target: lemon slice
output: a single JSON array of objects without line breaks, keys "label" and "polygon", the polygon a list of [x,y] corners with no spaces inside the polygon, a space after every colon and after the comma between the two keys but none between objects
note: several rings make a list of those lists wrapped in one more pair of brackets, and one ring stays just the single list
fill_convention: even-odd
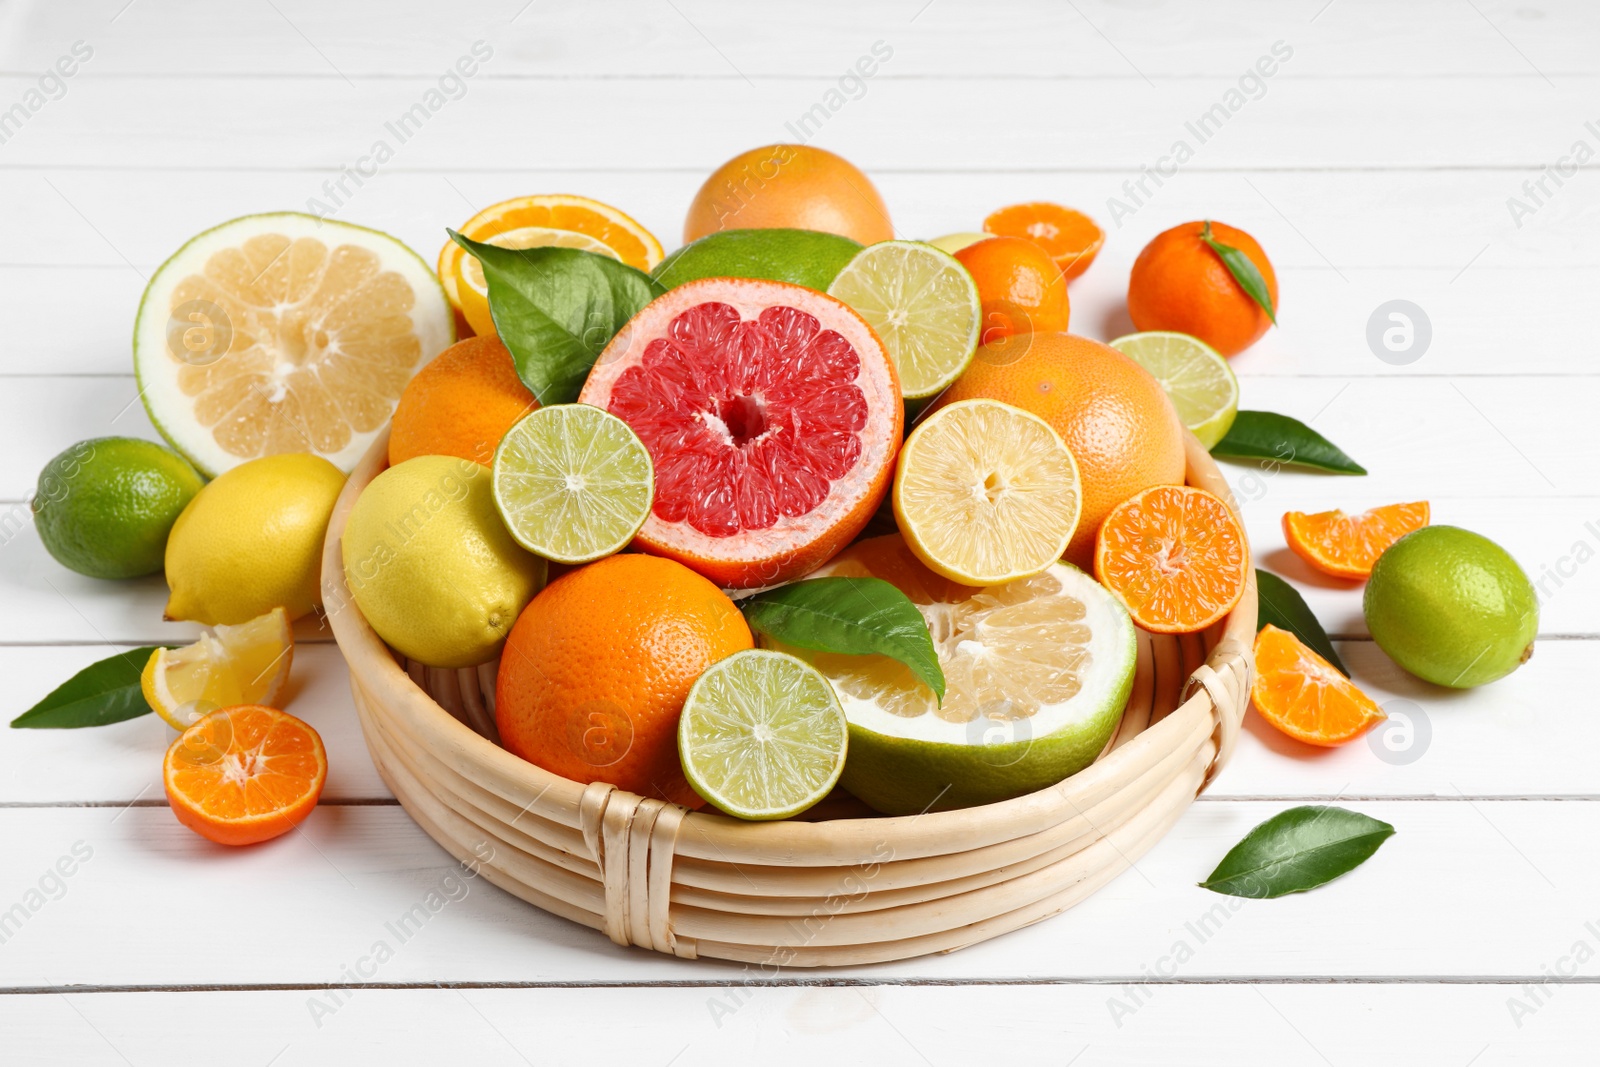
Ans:
[{"label": "lemon slice", "polygon": [[[545,227],[530,226],[510,230],[485,239],[484,243],[511,249],[526,249],[538,247],[558,247],[575,249],[605,256],[621,261],[622,257],[613,248],[596,238],[581,232]],[[462,313],[476,334],[482,336],[498,335],[488,305],[487,286],[481,263],[473,256],[464,253],[459,262],[459,284],[455,287]]]},{"label": "lemon slice", "polygon": [[619,551],[629,543],[650,514],[653,498],[653,465],[647,449],[626,422],[598,408],[580,403],[538,408],[515,424],[500,442],[493,465],[493,496],[504,523],[520,545],[546,558],[567,564],[588,562]]},{"label": "lemon slice", "polygon": [[347,472],[386,424],[414,371],[454,341],[454,319],[439,283],[425,263],[399,241],[376,231],[295,212],[238,218],[194,237],[155,272],[142,298],[134,330],[134,364],[142,399],[156,428],[202,472],[212,477],[249,459],[288,452],[315,452]]},{"label": "lemon slice", "polygon": [[1136,631],[1124,607],[1090,577],[1069,564],[1057,563],[1033,577],[979,589],[953,582],[925,568],[897,534],[860,541],[816,572],[815,576],[875,577],[892,583],[912,601],[925,618],[947,686],[942,702],[905,665],[889,657],[788,650],[816,666],[834,685],[851,728],[842,786],[876,809],[892,815],[994,802],[1043,788],[1088,766],[1101,754],[1118,725],[1132,686],[1136,662]]},{"label": "lemon slice", "polygon": [[1208,450],[1226,435],[1237,415],[1240,391],[1238,381],[1227,360],[1207,345],[1192,336],[1175,332],[1153,331],[1129,335],[1110,342],[1111,346],[1141,365],[1156,378],[1172,401],[1180,419]]},{"label": "lemon slice", "polygon": [[970,364],[978,345],[981,325],[981,303],[976,285],[967,270],[952,256],[928,244],[906,241],[887,241],[864,248],[841,270],[827,291],[864,317],[879,335],[897,366],[904,398],[919,398],[934,395],[955,380]]},{"label": "lemon slice", "polygon": [[893,490],[893,509],[910,549],[931,569],[952,580],[975,586],[997,584],[1040,572],[1060,558],[1077,527],[1082,498],[1077,462],[1057,433],[1039,417],[995,400],[973,399],[942,407],[913,431],[900,452]]},{"label": "lemon slice", "polygon": [[809,664],[784,652],[755,649],[735,653],[703,671],[687,696],[679,722],[678,745],[685,776],[698,794],[724,813],[750,820],[771,820],[797,815],[827,796],[842,773],[846,761],[848,730],[844,713],[829,681]]},{"label": "lemon slice", "polygon": [[223,707],[247,704],[274,706],[288,678],[293,655],[293,637],[285,610],[281,607],[239,625],[220,625],[191,645],[175,649],[158,649],[151,657],[141,675],[141,687],[146,700],[157,714],[176,729],[185,729],[206,714]]}]

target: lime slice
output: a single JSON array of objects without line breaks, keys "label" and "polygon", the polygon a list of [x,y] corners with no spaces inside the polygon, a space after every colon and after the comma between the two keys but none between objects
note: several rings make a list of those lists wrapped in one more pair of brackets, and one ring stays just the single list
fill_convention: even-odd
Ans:
[{"label": "lime slice", "polygon": [[493,493],[498,511],[515,540],[526,549],[559,563],[584,563],[615,553],[629,543],[648,517],[653,500],[653,464],[646,448],[624,421],[600,409],[580,403],[538,408],[513,426],[498,445],[493,465]]},{"label": "lime slice", "polygon": [[771,820],[797,815],[823,799],[833,788],[845,766],[848,732],[845,716],[831,684],[818,670],[794,656],[779,651],[757,649],[738,652],[708,667],[690,690],[679,721],[678,744],[684,773],[696,792],[721,811],[742,819]]},{"label": "lime slice", "polygon": [[863,249],[842,269],[827,291],[861,315],[879,335],[897,366],[904,398],[932,396],[956,379],[970,364],[978,344],[981,324],[980,297],[970,274],[952,256],[924,243],[890,240]]},{"label": "lime slice", "polygon": [[992,399],[973,399],[942,407],[913,431],[900,452],[893,490],[893,509],[910,548],[926,566],[953,581],[976,587],[1010,581],[1043,571],[1060,559],[1078,525],[1082,495],[1076,459],[1052,427],[1035,415]]},{"label": "lime slice", "polygon": [[1184,425],[1209,449],[1224,437],[1236,418],[1239,399],[1238,381],[1226,360],[1214,350],[1194,337],[1182,333],[1158,331],[1132,334],[1110,342],[1111,346],[1141,365],[1157,379],[1173,403]]},{"label": "lime slice", "polygon": [[284,212],[240,217],[197,235],[171,256],[153,275],[140,303],[134,331],[134,364],[140,396],[154,425],[200,472],[213,477],[252,458],[285,453],[313,452],[348,472],[384,428],[413,373],[456,339],[451,308],[433,270],[404,245],[386,234],[327,218]]}]

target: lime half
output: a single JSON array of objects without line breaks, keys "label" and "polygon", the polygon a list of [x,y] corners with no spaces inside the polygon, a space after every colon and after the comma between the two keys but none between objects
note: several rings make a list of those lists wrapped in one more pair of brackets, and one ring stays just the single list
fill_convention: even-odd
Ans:
[{"label": "lime half", "polygon": [[1144,367],[1158,380],[1173,403],[1182,421],[1208,450],[1224,437],[1236,418],[1239,399],[1239,382],[1225,359],[1206,344],[1187,334],[1158,331],[1132,334],[1112,341],[1110,345]]},{"label": "lime half", "polygon": [[922,242],[890,241],[869,246],[856,255],[836,277],[827,292],[859,313],[879,335],[897,366],[904,398],[932,396],[956,379],[969,365],[978,345],[981,323],[980,297],[971,275],[950,255]]},{"label": "lime half", "polygon": [[797,815],[823,799],[837,783],[845,765],[848,731],[845,715],[831,684],[816,668],[785,652],[759,649],[738,652],[713,664],[697,680],[687,696],[678,725],[679,754],[686,777],[697,793],[723,812],[742,819],[771,820]]},{"label": "lime half", "polygon": [[647,519],[653,500],[653,465],[647,449],[626,423],[601,409],[580,403],[537,408],[510,429],[499,444],[493,464],[493,495],[500,514],[515,540],[528,550],[560,563],[583,563],[609,555],[626,546]]}]

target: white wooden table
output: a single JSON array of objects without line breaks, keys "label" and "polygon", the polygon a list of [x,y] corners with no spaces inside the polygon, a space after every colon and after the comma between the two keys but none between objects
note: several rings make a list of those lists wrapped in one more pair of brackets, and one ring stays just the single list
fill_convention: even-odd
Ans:
[{"label": "white wooden table", "polygon": [[[1600,9],[1586,0],[1210,0],[1206,4],[919,0],[756,5],[730,0],[635,0],[617,4],[119,0],[0,3],[0,110],[25,103],[0,144],[0,658],[7,719],[111,647],[186,639],[192,628],[161,623],[162,580],[104,584],[64,571],[40,547],[24,503],[45,460],[81,438],[154,432],[135,398],[128,339],[138,298],[151,270],[192,233],[239,214],[324,202],[433,256],[447,226],[510,194],[575,191],[619,204],[674,245],[688,200],[709,169],[743,148],[806,134],[870,171],[907,237],[974,228],[992,207],[1039,197],[1118,217],[1099,261],[1073,288],[1074,330],[1103,339],[1128,331],[1123,292],[1131,260],[1154,233],[1181,221],[1212,216],[1249,229],[1273,256],[1282,287],[1282,327],[1236,361],[1247,405],[1306,419],[1372,470],[1359,480],[1229,467],[1261,561],[1302,588],[1368,692],[1420,725],[1410,749],[1312,752],[1252,721],[1226,774],[1136,868],[1066,915],[953,955],[843,972],[758,974],[627,950],[470,880],[395,806],[362,748],[337,648],[311,629],[296,657],[293,709],[324,733],[332,767],[324,802],[299,835],[225,854],[176,824],[160,796],[159,763],[170,732],[152,717],[80,732],[0,731],[0,952],[0,1060],[17,1064],[434,1062],[458,1052],[481,1064],[830,1062],[1084,1064],[1492,1064],[1592,1062],[1600,979],[1600,725],[1593,688],[1600,624],[1600,500],[1594,295],[1600,283],[1600,175],[1561,164],[1600,150]],[[1357,593],[1313,576],[1282,547],[1281,513],[1424,498],[1439,522],[1469,526],[1507,545],[1539,585],[1544,608],[1537,657],[1511,678],[1473,693],[1444,693],[1405,676],[1366,638]],[[1308,895],[1235,902],[1194,887],[1249,826],[1306,800],[1342,803],[1394,823],[1399,834],[1356,874]],[[1395,298],[1424,309],[1432,344],[1409,363],[1381,360],[1367,342],[1369,316]],[[481,41],[493,52],[402,145],[385,129]],[[388,924],[441,887],[448,902],[403,943]],[[382,138],[395,150],[374,176],[337,184]],[[839,79],[879,42],[893,53],[861,84]],[[62,82],[39,79],[79,42],[92,53]],[[1240,82],[1279,41],[1272,77]],[[1182,139],[1194,153],[1175,173],[1163,160]],[[1189,126],[1221,103],[1203,143]]]}]

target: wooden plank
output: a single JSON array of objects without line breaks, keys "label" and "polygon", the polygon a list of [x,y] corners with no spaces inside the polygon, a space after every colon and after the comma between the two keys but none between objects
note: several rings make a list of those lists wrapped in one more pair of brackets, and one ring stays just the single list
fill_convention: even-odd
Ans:
[{"label": "wooden plank", "polygon": [[[1510,984],[1258,985],[1046,986],[884,986],[807,988],[733,985],[723,988],[385,989],[67,994],[0,997],[0,1016],[19,1062],[95,1067],[170,1061],[174,1030],[190,1045],[226,1045],[234,1062],[279,1064],[448,1061],[469,1044],[482,1067],[526,1067],[528,1063],[632,1062],[645,1047],[689,1063],[818,1062],[938,1065],[983,1062],[1003,1047],[1006,1063],[1026,1067],[1106,1067],[1131,1063],[1182,1063],[1196,1067],[1234,1067],[1246,1045],[1252,1061],[1292,1067],[1355,1063],[1376,1067],[1471,1063],[1478,1067],[1572,1061],[1575,1050],[1588,1047],[1600,991],[1588,985],[1553,985],[1534,995]],[[1533,995],[1544,1001],[1529,1014],[1511,1014]]]},{"label": "wooden plank", "polygon": [[1528,77],[1595,71],[1595,56],[1583,44],[1597,33],[1594,11],[1574,0],[1529,9],[1510,2],[1478,3],[1482,18],[1465,5],[1439,0],[1403,5],[1345,0],[1327,11],[1319,3],[1286,7],[1263,0],[1230,4],[1224,14],[1202,7],[1155,10],[1088,1],[1072,6],[1017,0],[986,4],[980,21],[958,6],[927,8],[919,1],[869,6],[844,2],[772,5],[753,20],[735,0],[684,0],[673,8],[640,0],[604,6],[558,5],[520,13],[518,4],[460,3],[446,10],[415,0],[384,8],[388,32],[375,33],[369,12],[299,1],[229,12],[227,34],[214,31],[214,11],[197,0],[148,4],[122,18],[122,0],[96,0],[85,15],[78,7],[38,4],[20,16],[3,64],[6,70],[42,70],[74,39],[89,37],[98,49],[90,67],[99,78],[177,71],[195,80],[251,73],[293,74],[337,80],[437,73],[477,36],[494,41],[493,77],[673,76],[734,80],[789,75],[836,77],[872,42],[882,38],[895,46],[893,76],[1106,77],[1124,79],[1238,75],[1276,37],[1295,42],[1294,77],[1405,72],[1412,76]]},{"label": "wooden plank", "polygon": [[[211,845],[178,824],[163,807],[0,809],[0,828],[8,847],[6,905],[28,899],[0,953],[0,988],[75,984],[334,983],[381,939],[397,940],[391,925],[434,891],[441,898],[381,968],[383,981],[737,981],[742,969],[622,949],[599,934],[540,912],[462,871],[395,807],[323,806],[299,830],[262,847],[230,851]],[[1399,832],[1360,871],[1312,893],[1265,902],[1213,895],[1195,886],[1247,830],[1288,804],[1270,802],[1200,803],[1132,870],[1064,916],[951,955],[850,970],[849,977],[982,981],[1001,978],[1136,979],[1166,969],[1187,980],[1208,978],[1540,976],[1592,923],[1600,858],[1572,843],[1592,837],[1599,808],[1590,801],[1361,801],[1349,805],[1395,825]],[[222,923],[247,915],[249,938],[234,951],[218,951],[211,934],[197,935],[195,901],[221,902]],[[25,896],[76,845],[77,870],[40,900]],[[1380,903],[1416,899],[1428,897],[1399,920]]]},{"label": "wooden plank", "polygon": [[[451,102],[428,78],[340,81],[246,77],[216,80],[200,93],[190,79],[156,75],[130,83],[83,76],[61,98],[48,102],[5,144],[7,164],[37,167],[131,167],[175,169],[193,160],[214,168],[306,167],[387,166],[452,170],[472,166],[518,169],[547,166],[570,145],[582,144],[584,168],[685,169],[695,174],[753,145],[800,138],[840,152],[867,169],[955,169],[975,160],[982,169],[1056,167],[1069,158],[1123,171],[1156,164],[1183,139],[1191,155],[1182,166],[1258,169],[1500,165],[1539,168],[1584,136],[1597,75],[1564,76],[1565,93],[1541,79],[1444,78],[1276,79],[1253,102],[1228,81],[1174,81],[1146,86],[1121,80],[1028,82],[1028,107],[1052,122],[994,123],[994,94],[1012,94],[1016,83],[889,79],[871,81],[854,101],[816,80],[783,78],[756,83],[668,79],[648,84],[606,79],[575,82],[476,80]],[[17,98],[35,86],[33,76],[0,76],[0,99]],[[717,123],[691,127],[658,119],[661,114],[717,115]],[[243,115],[252,116],[249,138],[198,133],[233,129]],[[538,116],[537,135],[529,136],[506,116]],[[595,137],[595,116],[606,116],[605,137]]]},{"label": "wooden plank", "polygon": [[[153,714],[111,726],[77,730],[0,730],[0,804],[88,804],[164,803],[161,758],[178,733]],[[300,644],[296,647],[284,706],[318,731],[328,752],[329,772],[324,800],[384,799],[390,796],[368,757],[351,702],[346,668],[335,644]],[[13,679],[15,699],[6,701],[6,719],[13,717],[84,666],[115,653],[111,645],[0,648],[0,667]]]},{"label": "wooden plank", "polygon": [[[1591,753],[1600,749],[1600,719],[1589,712],[1594,642],[1544,641],[1532,662],[1502,682],[1466,693],[1450,693],[1422,683],[1401,671],[1370,641],[1340,642],[1339,649],[1357,682],[1394,716],[1392,726],[1337,750],[1314,749],[1285,738],[1252,714],[1233,760],[1204,801],[1286,796],[1505,797],[1596,795]],[[0,730],[0,804],[160,803],[160,760],[174,733],[153,716],[108,727],[73,731]],[[329,751],[330,772],[325,797],[340,800],[379,800],[391,797],[368,758],[350,701],[346,669],[334,645],[302,643],[296,650],[288,708],[319,730]],[[8,719],[87,664],[112,653],[108,646],[0,647],[0,665],[16,698],[5,707]],[[1559,735],[1561,746],[1538,746],[1527,738]]]}]

